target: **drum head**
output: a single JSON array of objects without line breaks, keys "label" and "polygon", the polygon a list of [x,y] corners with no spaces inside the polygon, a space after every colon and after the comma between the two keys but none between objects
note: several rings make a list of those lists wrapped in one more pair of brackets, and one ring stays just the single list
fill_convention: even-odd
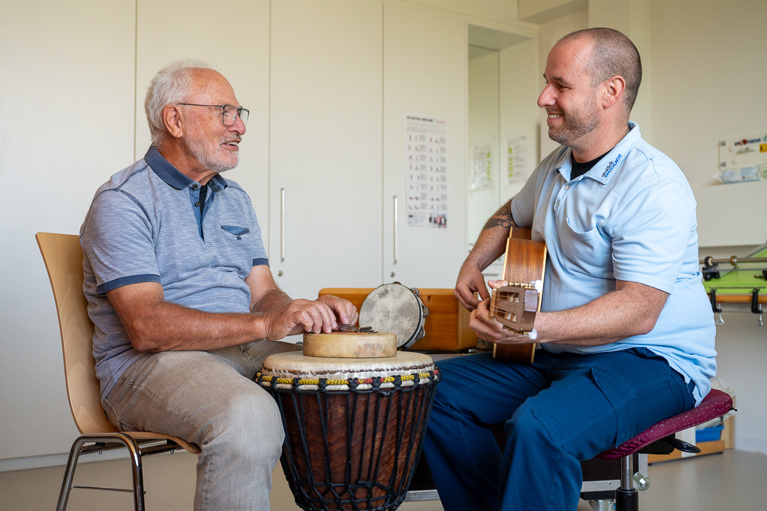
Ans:
[{"label": "drum head", "polygon": [[360,309],[359,322],[360,327],[371,327],[378,332],[391,332],[397,335],[397,347],[401,349],[409,347],[417,340],[424,336],[423,326],[425,317],[428,312],[416,292],[399,283],[392,283],[379,286],[366,297]]}]

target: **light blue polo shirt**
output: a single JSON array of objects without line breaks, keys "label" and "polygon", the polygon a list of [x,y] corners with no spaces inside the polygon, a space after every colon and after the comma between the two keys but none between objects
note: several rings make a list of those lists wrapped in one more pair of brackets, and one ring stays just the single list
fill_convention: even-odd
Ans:
[{"label": "light blue polo shirt", "polygon": [[583,305],[615,289],[615,279],[640,283],[668,292],[669,296],[654,329],[647,334],[631,337],[608,345],[587,347],[543,344],[544,348],[552,352],[593,353],[645,347],[666,359],[671,367],[695,383],[695,398],[699,403],[710,389],[710,380],[716,372],[715,329],[713,317],[699,271],[696,205],[691,189],[683,173],[672,160],[642,140],[638,125],[630,123],[630,132],[587,173],[570,181],[572,149],[560,147],[543,160],[511,204],[512,217],[517,225],[532,227],[534,239],[545,240],[549,256],[546,268],[542,301],[542,311],[565,310]]},{"label": "light blue polo shirt", "polygon": [[249,197],[239,185],[218,175],[209,180],[205,207],[200,215],[200,183],[193,181],[180,172],[152,146],[143,159],[116,174],[97,190],[80,232],[80,239],[84,254],[84,292],[88,301],[89,314],[95,326],[93,354],[96,361],[96,372],[101,384],[101,397],[106,397],[119,376],[141,354],[133,349],[122,324],[106,296],[106,292],[132,283],[157,282],[163,285],[165,301],[208,312],[250,312],[250,291],[244,280],[254,266],[268,264],[258,221]]}]

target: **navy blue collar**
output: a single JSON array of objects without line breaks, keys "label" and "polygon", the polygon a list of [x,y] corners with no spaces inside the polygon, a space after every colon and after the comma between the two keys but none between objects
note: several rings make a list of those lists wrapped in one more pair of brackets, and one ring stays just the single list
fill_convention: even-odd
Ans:
[{"label": "navy blue collar", "polygon": [[[169,185],[177,189],[182,189],[187,188],[197,183],[178,170],[161,155],[155,146],[151,146],[147,152],[144,158],[154,172],[159,177]],[[218,192],[227,186],[226,180],[216,173],[208,183],[212,190]]]}]

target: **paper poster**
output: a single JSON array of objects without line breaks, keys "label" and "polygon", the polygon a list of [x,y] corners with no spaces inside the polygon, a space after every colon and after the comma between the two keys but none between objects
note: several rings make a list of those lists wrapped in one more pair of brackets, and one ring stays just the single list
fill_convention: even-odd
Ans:
[{"label": "paper poster", "polygon": [[406,205],[408,227],[423,229],[447,229],[448,193],[447,137],[447,124],[445,120],[414,116],[406,116],[406,155],[407,160],[406,179],[407,200]]},{"label": "paper poster", "polygon": [[494,181],[493,177],[496,157],[492,143],[482,143],[474,146],[472,150],[472,171],[471,190],[477,190],[489,188],[493,187]]},{"label": "paper poster", "polygon": [[528,178],[530,170],[529,166],[528,143],[525,135],[506,138],[506,150],[505,157],[506,161],[505,174],[506,183],[512,183],[524,181]]}]

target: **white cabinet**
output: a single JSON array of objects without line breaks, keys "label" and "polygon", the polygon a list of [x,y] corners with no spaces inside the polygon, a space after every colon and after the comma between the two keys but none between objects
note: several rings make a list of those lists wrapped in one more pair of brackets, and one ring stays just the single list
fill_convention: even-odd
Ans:
[{"label": "white cabinet", "polygon": [[[310,297],[323,287],[371,287],[396,280],[411,287],[452,287],[465,253],[466,72],[467,64],[466,23],[461,17],[407,3],[348,0],[336,0],[321,3],[303,0],[271,4],[270,171],[270,262],[278,284],[293,297]],[[447,229],[417,229],[409,227],[406,188],[406,118],[410,115],[433,117],[447,123],[448,200]]]},{"label": "white cabinet", "polygon": [[382,37],[381,2],[369,0],[299,0],[288,2],[273,2],[271,15],[270,168],[270,229],[269,242],[270,264],[278,285],[293,297],[315,297],[322,287],[371,287],[380,284],[381,266],[381,215]]},{"label": "white cabinet", "polygon": [[[383,241],[383,277],[385,282],[398,281],[409,287],[452,288],[465,254],[465,186],[467,103],[467,26],[465,20],[447,12],[413,4],[386,2],[384,6],[384,134]],[[448,204],[446,229],[419,229],[408,226],[406,120],[408,116],[423,117],[446,122]]]},{"label": "white cabinet", "polygon": [[174,61],[187,59],[201,61],[222,73],[232,85],[238,100],[251,112],[246,133],[240,146],[240,160],[237,168],[227,172],[224,176],[239,183],[250,195],[265,235],[268,230],[268,194],[269,136],[268,132],[269,92],[269,0],[237,0],[228,3],[226,9],[211,8],[211,3],[204,0],[138,0],[136,31],[136,159],[143,157],[150,144],[150,136],[143,105],[149,82],[159,70]]}]

